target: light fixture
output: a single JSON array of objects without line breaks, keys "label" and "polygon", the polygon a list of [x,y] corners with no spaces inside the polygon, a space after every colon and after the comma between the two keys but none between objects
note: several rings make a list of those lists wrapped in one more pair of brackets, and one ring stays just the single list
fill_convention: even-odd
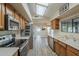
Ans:
[{"label": "light fixture", "polygon": [[48,6],[48,3],[38,3],[38,4],[46,6]]},{"label": "light fixture", "polygon": [[46,7],[44,6],[38,5],[37,3],[36,7],[36,11],[37,15],[43,16],[46,10]]}]

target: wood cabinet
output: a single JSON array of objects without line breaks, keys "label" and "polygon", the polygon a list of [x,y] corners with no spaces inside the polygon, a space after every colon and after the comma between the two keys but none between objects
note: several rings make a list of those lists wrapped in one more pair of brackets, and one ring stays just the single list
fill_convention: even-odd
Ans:
[{"label": "wood cabinet", "polygon": [[54,50],[55,48],[54,52],[55,51],[57,55],[60,55],[60,50],[59,52],[60,48],[60,46],[56,41],[54,44]]},{"label": "wood cabinet", "polygon": [[22,29],[22,17],[20,15],[20,29]]},{"label": "wood cabinet", "polygon": [[20,14],[18,12],[14,7],[13,9],[13,6],[8,3],[3,3],[5,4],[0,3],[0,30],[5,30],[5,24],[6,26],[5,21],[6,20],[4,15],[6,14],[10,15],[15,18],[15,19],[19,21],[19,25],[20,29],[25,29],[26,24],[27,22],[25,18]]},{"label": "wood cabinet", "polygon": [[76,54],[75,54],[69,50],[67,50],[67,56],[76,56]]},{"label": "wood cabinet", "polygon": [[2,27],[2,23],[1,25],[2,19],[1,21],[2,17],[2,4],[0,4],[0,30]]},{"label": "wood cabinet", "polygon": [[0,30],[4,30],[4,21],[5,9],[4,4],[0,4]]},{"label": "wood cabinet", "polygon": [[5,4],[6,6],[6,12],[5,10],[6,14],[8,14],[14,17],[15,15],[14,8],[9,4]]},{"label": "wood cabinet", "polygon": [[19,21],[20,21],[20,17],[18,13],[16,11],[15,14],[15,19]]},{"label": "wood cabinet", "polygon": [[57,40],[55,40],[54,45],[54,49],[56,50],[54,50],[57,54],[61,56],[65,56],[66,54],[66,44],[63,43]]},{"label": "wood cabinet", "polygon": [[23,28],[21,29],[24,29],[24,20],[23,18],[22,23]]},{"label": "wood cabinet", "polygon": [[59,19],[55,19],[51,21],[51,25],[52,29],[59,29]]},{"label": "wood cabinet", "polygon": [[76,49],[60,41],[56,39],[54,39],[54,51],[58,54],[56,55],[63,56],[79,56],[79,50]]},{"label": "wood cabinet", "polygon": [[25,29],[26,23],[27,23],[26,20],[21,17],[20,18],[20,29]]},{"label": "wood cabinet", "polygon": [[67,56],[79,56],[79,50],[76,49],[68,45],[67,46]]}]

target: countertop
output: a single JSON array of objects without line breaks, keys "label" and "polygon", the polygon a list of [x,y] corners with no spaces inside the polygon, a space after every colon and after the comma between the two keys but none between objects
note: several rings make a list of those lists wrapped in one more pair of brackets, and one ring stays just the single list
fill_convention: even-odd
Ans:
[{"label": "countertop", "polygon": [[29,36],[23,36],[25,37],[21,36],[16,36],[16,39],[29,39],[31,37]]},{"label": "countertop", "polygon": [[68,39],[61,37],[52,37],[51,35],[47,35],[58,40],[68,45],[69,45],[74,48],[78,50],[79,50],[79,40],[73,39]]},{"label": "countertop", "polygon": [[10,47],[6,48],[4,47],[0,47],[0,56],[12,56],[17,52],[19,48],[17,47]]}]

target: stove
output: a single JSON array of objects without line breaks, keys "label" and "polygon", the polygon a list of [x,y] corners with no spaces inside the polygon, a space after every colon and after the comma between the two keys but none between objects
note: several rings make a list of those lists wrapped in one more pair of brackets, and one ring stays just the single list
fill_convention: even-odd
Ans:
[{"label": "stove", "polygon": [[27,41],[27,39],[19,39],[15,40],[15,43],[10,47],[21,47],[23,43]]},{"label": "stove", "polygon": [[2,36],[4,37],[0,37],[0,47],[18,47],[19,48],[18,53],[19,56],[26,56],[28,51],[27,47],[28,45],[28,40],[26,39],[15,39],[14,37],[10,38],[9,36]]},{"label": "stove", "polygon": [[28,40],[26,39],[17,39],[19,40],[15,40],[15,44],[14,44],[10,47],[19,47],[18,55],[21,56],[27,56],[28,49],[27,45],[28,47]]}]

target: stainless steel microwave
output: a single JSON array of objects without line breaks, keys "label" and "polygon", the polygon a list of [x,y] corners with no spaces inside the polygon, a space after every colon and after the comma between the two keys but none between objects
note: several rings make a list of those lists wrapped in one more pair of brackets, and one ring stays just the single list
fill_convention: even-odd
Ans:
[{"label": "stainless steel microwave", "polygon": [[14,18],[13,16],[9,15],[5,15],[5,30],[18,30],[19,28],[19,21]]}]

